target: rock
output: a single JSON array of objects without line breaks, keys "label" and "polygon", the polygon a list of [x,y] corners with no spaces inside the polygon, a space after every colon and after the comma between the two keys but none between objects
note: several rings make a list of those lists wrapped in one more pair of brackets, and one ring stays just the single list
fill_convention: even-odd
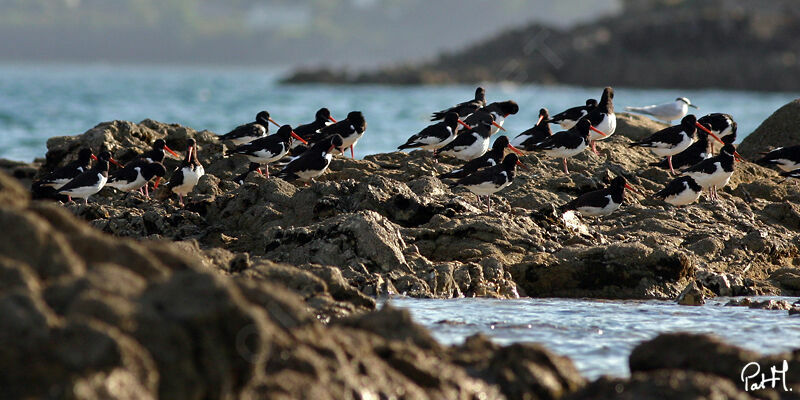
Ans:
[{"label": "rock", "polygon": [[705,301],[703,292],[698,285],[696,281],[692,281],[690,284],[685,287],[676,300],[678,304],[682,305],[697,306],[705,304]]},{"label": "rock", "polygon": [[617,129],[614,133],[628,138],[634,141],[639,141],[669,126],[668,124],[654,120],[646,116],[634,113],[616,112],[617,124]]},{"label": "rock", "polygon": [[602,377],[575,393],[564,397],[563,400],[601,400],[622,399],[626,400],[649,399],[716,399],[749,400],[754,398],[745,393],[740,391],[734,383],[716,376],[709,374],[676,370],[662,370],[649,373],[635,373],[628,379],[608,377]]},{"label": "rock", "polygon": [[747,136],[738,147],[737,150],[745,157],[756,159],[760,152],[770,151],[775,148],[797,145],[800,141],[800,99],[796,99],[780,108],[771,115],[754,131]]}]

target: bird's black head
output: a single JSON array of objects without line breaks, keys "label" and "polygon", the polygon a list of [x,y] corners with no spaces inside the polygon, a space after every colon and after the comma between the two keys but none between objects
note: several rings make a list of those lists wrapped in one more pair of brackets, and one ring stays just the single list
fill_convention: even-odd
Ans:
[{"label": "bird's black head", "polygon": [[267,111],[260,111],[256,116],[255,120],[258,123],[265,126],[268,126],[270,117],[270,113]]},{"label": "bird's black head", "polygon": [[166,144],[165,140],[163,139],[158,139],[153,143],[152,148],[156,150],[162,150],[165,148]]},{"label": "bird's black head", "polygon": [[280,127],[277,132],[276,135],[282,139],[283,141],[288,142],[291,138],[292,128],[291,126],[287,124]]},{"label": "bird's black head", "polygon": [[190,138],[188,139],[187,140],[187,147],[194,147],[196,144],[196,140],[194,138]]},{"label": "bird's black head", "polygon": [[681,126],[684,132],[691,134],[693,132],[697,130],[697,125],[696,127],[697,120],[696,116],[692,114],[687,114],[681,121]]},{"label": "bird's black head", "polygon": [[593,108],[597,106],[598,102],[596,99],[587,99],[585,105]]},{"label": "bird's black head", "polygon": [[730,144],[725,144],[722,148],[720,152],[720,155],[724,155],[733,158],[736,152],[735,146],[734,145],[729,143]]},{"label": "bird's black head", "polygon": [[107,163],[112,157],[111,153],[108,151],[103,151],[97,155],[99,161],[100,160],[104,161]]},{"label": "bird's black head", "polygon": [[509,101],[497,102],[498,109],[503,116],[513,115],[519,112],[519,105],[512,100],[507,100]]},{"label": "bird's black head", "polygon": [[519,159],[517,155],[513,153],[506,155],[505,157],[502,161],[502,165],[503,169],[508,171],[513,170],[514,170],[516,166],[519,162]]},{"label": "bird's black head", "polygon": [[444,121],[447,126],[454,127],[457,125],[459,117],[458,113],[454,112],[447,112],[449,113],[445,114]]},{"label": "bird's black head", "polygon": [[485,89],[482,87],[477,87],[475,93],[475,100],[485,101]]},{"label": "bird's black head", "polygon": [[367,124],[363,115],[360,111],[352,111],[347,115],[347,119],[354,128],[359,132],[365,132]]},{"label": "bird's black head", "polygon": [[330,111],[326,108],[323,107],[316,112],[315,116],[315,120],[318,122],[326,122],[330,120],[331,115]]},{"label": "bird's black head", "polygon": [[614,98],[614,91],[612,87],[605,87],[601,98],[601,103],[604,99],[611,100]]},{"label": "bird's black head", "polygon": [[343,152],[345,150],[342,148],[343,144],[343,140],[341,136],[339,135],[334,135],[330,137],[323,143],[326,143],[327,147],[327,152],[331,152],[334,148],[338,150]]},{"label": "bird's black head", "polygon": [[109,163],[107,159],[101,159],[99,154],[98,156],[98,160],[95,167],[98,170],[107,172],[109,169]]},{"label": "bird's black head", "polygon": [[163,164],[159,163],[150,163],[142,167],[142,174],[144,178],[148,180],[154,177],[164,177],[167,171]]},{"label": "bird's black head", "polygon": [[591,124],[589,120],[584,118],[584,119],[579,120],[575,126],[572,128],[574,129],[583,136],[588,138]]},{"label": "bird's black head", "polygon": [[492,146],[493,150],[504,150],[509,144],[510,143],[508,137],[504,135],[500,135],[494,142]]},{"label": "bird's black head", "polygon": [[541,108],[539,111],[539,115],[541,118],[542,123],[546,123],[546,122],[549,118],[549,113],[547,109],[545,108]]},{"label": "bird's black head", "polygon": [[88,163],[89,161],[92,157],[93,153],[91,149],[89,148],[83,148],[79,151],[78,156],[78,158],[81,162]]},{"label": "bird's black head", "polygon": [[623,188],[627,184],[627,180],[624,177],[620,176],[616,176],[610,183],[611,187],[616,188]]}]

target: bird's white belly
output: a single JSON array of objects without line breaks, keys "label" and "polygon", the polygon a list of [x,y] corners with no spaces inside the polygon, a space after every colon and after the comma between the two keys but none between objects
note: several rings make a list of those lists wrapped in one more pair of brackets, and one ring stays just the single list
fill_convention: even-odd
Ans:
[{"label": "bird's white belly", "polygon": [[475,194],[480,196],[485,195],[490,195],[495,193],[510,185],[512,183],[508,181],[500,186],[493,182],[486,182],[476,185],[465,186],[469,191]]},{"label": "bird's white belly", "polygon": [[129,191],[138,189],[144,186],[146,182],[143,176],[139,173],[134,181],[130,182],[126,181],[119,181],[107,182],[107,186],[115,188],[122,191]]},{"label": "bird's white belly", "polygon": [[467,161],[477,158],[485,154],[489,147],[489,139],[480,138],[468,146],[456,146],[452,151],[448,151],[447,154],[451,154],[457,158],[462,160]]},{"label": "bird's white belly", "polygon": [[606,134],[606,136],[602,136],[594,131],[590,130],[589,135],[589,139],[595,141],[604,140],[613,135],[616,129],[617,122],[615,114],[611,113],[612,114],[606,114],[602,121],[598,125],[594,127]]},{"label": "bird's white belly", "polygon": [[620,203],[615,203],[612,199],[610,195],[606,196],[608,200],[608,204],[603,207],[593,207],[589,206],[579,207],[577,209],[581,214],[589,216],[598,216],[607,215],[618,209],[620,207]]},{"label": "bird's white belly", "polygon": [[250,162],[261,164],[268,164],[281,159],[288,153],[288,146],[282,146],[282,151],[276,154],[266,150],[257,151],[252,154],[247,154],[246,156]]},{"label": "bird's white belly", "polygon": [[691,138],[686,135],[682,135],[682,141],[673,147],[673,145],[668,143],[659,143],[655,146],[651,148],[652,152],[658,156],[662,157],[671,156],[678,154],[690,147],[693,142],[692,138]]},{"label": "bird's white belly", "polygon": [[702,188],[706,189],[712,186],[722,187],[726,185],[732,175],[732,172],[727,172],[723,170],[719,162],[714,164],[717,168],[715,172],[711,174],[706,174],[698,172],[691,172],[686,174],[693,178]]},{"label": "bird's white belly", "polygon": [[75,188],[68,191],[62,193],[70,195],[71,197],[82,198],[87,198],[99,192],[105,185],[107,181],[107,177],[102,175],[103,174],[98,174],[99,181],[95,185],[91,186]]},{"label": "bird's white belly", "polygon": [[575,149],[564,147],[560,147],[548,150],[544,150],[544,153],[552,157],[568,158],[576,155],[582,152],[587,146],[586,142],[582,141],[580,145]]},{"label": "bird's white belly", "polygon": [[199,181],[199,177],[196,173],[191,167],[182,167],[183,179],[183,183],[180,185],[173,188],[172,187],[172,191],[177,194],[186,195],[192,191]]},{"label": "bird's white belly", "polygon": [[687,205],[693,203],[699,199],[701,192],[699,191],[696,192],[690,189],[686,183],[684,183],[684,190],[677,194],[665,197],[664,201],[670,204],[677,206],[682,206]]},{"label": "bird's white belly", "polygon": [[299,179],[305,181],[309,181],[314,178],[321,176],[327,169],[332,159],[332,154],[326,153],[324,157],[326,160],[324,167],[320,170],[308,170],[296,171],[294,174],[298,176]]}]

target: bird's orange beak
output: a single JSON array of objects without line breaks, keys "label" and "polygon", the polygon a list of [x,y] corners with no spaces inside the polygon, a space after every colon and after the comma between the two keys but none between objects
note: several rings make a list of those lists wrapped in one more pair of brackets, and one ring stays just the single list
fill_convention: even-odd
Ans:
[{"label": "bird's orange beak", "polygon": [[270,118],[267,119],[272,123],[277,127],[278,127],[282,126],[280,125],[270,117]]},{"label": "bird's orange beak", "polygon": [[599,134],[604,137],[607,136],[605,133],[590,125],[589,129],[590,128],[593,131]]},{"label": "bird's orange beak", "polygon": [[123,167],[122,164],[121,164],[112,157],[108,159],[110,160],[109,161],[116,166],[121,168]]},{"label": "bird's orange beak", "polygon": [[505,132],[506,131],[502,126],[497,123],[493,121],[492,124],[494,126]]},{"label": "bird's orange beak", "polygon": [[471,129],[471,127],[463,121],[460,119],[458,119],[458,123],[460,124],[467,129]]},{"label": "bird's orange beak", "polygon": [[154,183],[154,189],[157,189],[159,185],[161,178],[162,177],[156,177],[156,179]]},{"label": "bird's orange beak", "polygon": [[541,114],[538,119],[536,124],[535,125],[537,126],[542,122],[543,118],[543,117]]},{"label": "bird's orange beak", "polygon": [[335,123],[339,122],[331,116],[329,116],[328,119],[333,122]]},{"label": "bird's orange beak", "polygon": [[524,155],[524,153],[520,150],[516,148],[510,144],[509,143],[507,147],[519,155]]},{"label": "bird's orange beak", "polygon": [[734,156],[735,160],[741,162],[745,162],[746,160],[736,151],[734,151]]},{"label": "bird's orange beak", "polygon": [[167,146],[165,144],[164,149],[172,155],[177,158],[180,158],[180,156],[175,152]]},{"label": "bird's orange beak", "polygon": [[525,169],[525,170],[530,171],[530,168],[525,165],[525,164],[518,160],[517,161],[516,165],[520,166]]},{"label": "bird's orange beak", "polygon": [[696,126],[711,136],[720,143],[724,145],[725,143],[715,134],[710,130],[698,122],[696,122]]},{"label": "bird's orange beak", "polygon": [[95,156],[97,155],[91,154],[90,156],[93,160],[97,161],[99,159]]},{"label": "bird's orange beak", "polygon": [[291,135],[294,139],[298,140],[303,143],[303,144],[308,145],[308,142],[298,135],[293,131],[292,130]]},{"label": "bird's orange beak", "polygon": [[643,194],[639,191],[635,189],[627,183],[625,183],[625,188],[635,193],[642,195]]}]

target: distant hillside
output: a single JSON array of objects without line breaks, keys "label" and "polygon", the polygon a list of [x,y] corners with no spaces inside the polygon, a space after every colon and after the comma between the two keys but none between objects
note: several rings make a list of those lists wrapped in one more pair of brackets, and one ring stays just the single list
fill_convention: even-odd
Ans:
[{"label": "distant hillside", "polygon": [[286,82],[332,82],[410,84],[470,83],[484,81],[509,81],[603,86],[609,84],[632,87],[719,88],[779,91],[800,91],[800,3],[794,0],[698,0],[688,1],[672,0],[646,3],[630,2],[624,13],[565,30],[535,24],[505,32],[493,38],[451,54],[444,54],[431,62],[390,67],[361,73],[349,73],[341,71],[296,71]]}]

